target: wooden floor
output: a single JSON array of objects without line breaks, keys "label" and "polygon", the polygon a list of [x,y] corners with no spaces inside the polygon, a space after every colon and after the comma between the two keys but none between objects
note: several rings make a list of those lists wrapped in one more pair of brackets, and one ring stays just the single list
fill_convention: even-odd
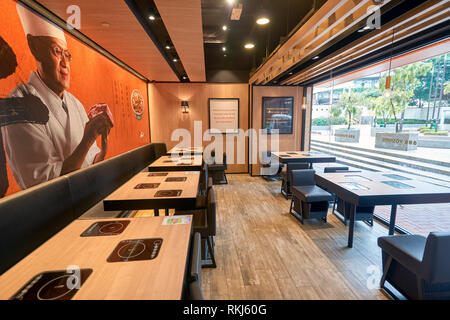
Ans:
[{"label": "wooden floor", "polygon": [[[371,276],[375,272],[367,267],[371,267],[381,270],[381,253],[377,243],[377,237],[387,234],[387,229],[376,223],[373,228],[361,222],[356,222],[354,248],[346,248],[347,243],[348,229],[333,215],[328,215],[328,223],[312,220],[306,221],[304,226],[288,213],[290,202],[280,194],[280,182],[268,182],[261,178],[247,175],[227,175],[229,185],[215,185],[218,209],[217,214],[217,231],[215,253],[217,269],[202,269],[202,288],[205,299],[388,299],[378,288],[379,275]],[[371,283],[375,285],[375,289],[369,289]]]}]

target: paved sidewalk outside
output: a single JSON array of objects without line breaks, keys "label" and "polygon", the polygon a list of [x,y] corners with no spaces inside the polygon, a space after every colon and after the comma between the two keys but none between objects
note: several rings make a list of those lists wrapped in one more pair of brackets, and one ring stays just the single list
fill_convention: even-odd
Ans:
[{"label": "paved sidewalk outside", "polygon": [[[375,148],[375,137],[370,136],[370,125],[364,125],[360,126],[355,126],[355,128],[360,128],[361,132],[360,143],[352,143],[338,142],[340,144],[352,147],[352,146],[374,150],[378,150],[396,154],[416,157],[426,159],[437,160],[446,162],[450,162],[450,149],[444,149],[428,148],[418,147],[417,150],[405,151],[379,148]],[[330,136],[330,131],[316,131],[312,132],[311,139],[312,141],[316,140],[319,141],[330,142],[334,142],[334,136]],[[322,134],[317,134],[319,132]]]}]

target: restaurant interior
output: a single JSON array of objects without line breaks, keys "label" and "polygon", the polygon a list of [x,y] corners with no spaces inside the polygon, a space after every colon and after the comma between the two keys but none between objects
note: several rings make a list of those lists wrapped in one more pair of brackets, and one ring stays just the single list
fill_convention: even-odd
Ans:
[{"label": "restaurant interior", "polygon": [[[59,0],[4,0],[0,1],[0,275],[0,300],[450,300],[450,161],[444,152],[421,144],[427,132],[444,146],[450,129],[450,59],[450,1],[444,0]],[[416,104],[415,92],[423,92],[429,113],[423,133],[406,127],[402,132],[405,110]],[[341,109],[342,126],[324,137],[313,118],[319,98],[331,109]],[[381,75],[371,83],[373,91],[352,89],[337,103],[327,90],[342,83],[376,75]],[[373,117],[358,116],[352,94],[364,91],[388,107],[375,108]],[[363,122],[370,118],[371,124],[384,117],[384,109],[394,121],[390,132],[385,120],[372,140],[360,137]],[[437,156],[425,163],[436,173],[421,173],[416,150]],[[351,162],[344,156],[364,152],[359,161]],[[444,60],[437,68],[426,62],[438,56]],[[420,216],[435,216],[425,229]],[[389,159],[389,165],[372,166],[382,158]],[[416,226],[400,225],[406,219]]]}]

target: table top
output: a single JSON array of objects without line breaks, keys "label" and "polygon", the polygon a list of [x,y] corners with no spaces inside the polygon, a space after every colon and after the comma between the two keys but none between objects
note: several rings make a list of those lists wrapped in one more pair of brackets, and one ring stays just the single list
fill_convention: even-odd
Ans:
[{"label": "table top", "polygon": [[[58,233],[6,272],[0,278],[0,299],[9,299],[31,279],[36,275],[45,271],[65,270],[70,266],[78,266],[82,269],[90,267],[93,271],[72,299],[87,300],[107,299],[111,300],[181,299],[182,289],[188,253],[191,230],[191,223],[174,225],[163,225],[163,217],[149,217],[150,218],[114,219],[114,221],[125,220],[131,221],[121,234],[110,236],[80,237],[80,235],[94,223],[100,221],[111,221],[111,219],[81,220],[76,220]],[[108,258],[120,241],[132,239],[148,239],[159,238],[163,239],[158,255],[154,259],[138,261],[114,262],[107,262]]]},{"label": "table top", "polygon": [[178,157],[172,156],[162,156],[152,163],[149,167],[149,171],[153,171],[157,170],[164,171],[183,171],[191,169],[195,170],[199,170],[202,165],[203,159],[202,155],[186,155]]},{"label": "table top", "polygon": [[[189,200],[195,202],[197,196],[200,176],[200,172],[196,171],[171,171],[167,172],[140,172],[104,199],[104,204],[105,210],[145,209],[158,208],[180,208],[184,202],[179,203],[176,201],[185,200]],[[168,191],[175,191],[165,195],[159,193]]]},{"label": "table top", "polygon": [[312,151],[286,151],[282,152],[272,152],[271,155],[279,159],[279,162],[285,163],[288,162],[335,162],[336,158],[333,156],[318,152]]},{"label": "table top", "polygon": [[358,205],[409,204],[436,203],[441,203],[450,202],[450,188],[440,185],[415,179],[405,174],[391,171],[381,172],[376,172],[363,171],[359,172],[349,172],[331,173],[315,172],[316,183],[320,186],[334,192],[343,199]]},{"label": "table top", "polygon": [[203,147],[175,147],[170,150],[169,150],[167,154],[192,154],[199,155],[203,154]]}]

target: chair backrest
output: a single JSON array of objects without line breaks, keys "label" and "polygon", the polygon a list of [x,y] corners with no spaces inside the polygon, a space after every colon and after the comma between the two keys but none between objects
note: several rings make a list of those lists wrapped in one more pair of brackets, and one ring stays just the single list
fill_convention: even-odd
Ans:
[{"label": "chair backrest", "polygon": [[271,155],[271,151],[263,151],[261,154],[261,159],[263,164],[270,164],[270,163],[272,160]]},{"label": "chair backrest", "polygon": [[191,255],[188,286],[189,288],[189,298],[192,300],[203,300],[203,296],[201,286],[201,236],[198,232],[193,235],[193,241]]},{"label": "chair backrest", "polygon": [[43,183],[20,192],[11,195],[0,200],[0,275],[30,253],[51,237],[62,229],[74,220],[70,191],[68,181],[66,177],[60,177],[47,182]]},{"label": "chair backrest", "polygon": [[432,283],[446,283],[450,282],[450,232],[431,232],[428,236],[422,262],[422,268],[424,279]]},{"label": "chair backrest", "polygon": [[216,201],[214,188],[213,187],[209,189],[207,199],[208,202],[207,207],[207,219],[208,231],[208,235],[213,236],[217,235],[216,234]]},{"label": "chair backrest", "polygon": [[324,173],[332,173],[340,171],[348,171],[349,169],[349,167],[341,166],[343,167],[325,167],[324,169]]},{"label": "chair backrest", "polygon": [[202,166],[202,170],[200,173],[200,194],[202,195],[206,195],[208,190],[209,181],[208,174],[208,165],[205,161]]},{"label": "chair backrest", "polygon": [[307,186],[316,185],[315,180],[315,170],[313,169],[303,169],[301,170],[292,170],[291,173],[291,186]]},{"label": "chair backrest", "polygon": [[287,175],[286,176],[289,182],[291,181],[291,174],[292,170],[300,170],[309,169],[309,164],[307,163],[288,163],[286,168],[287,172],[286,171]]},{"label": "chair backrest", "polygon": [[225,151],[223,154],[223,164],[225,167],[226,169],[227,167],[227,155]]}]

